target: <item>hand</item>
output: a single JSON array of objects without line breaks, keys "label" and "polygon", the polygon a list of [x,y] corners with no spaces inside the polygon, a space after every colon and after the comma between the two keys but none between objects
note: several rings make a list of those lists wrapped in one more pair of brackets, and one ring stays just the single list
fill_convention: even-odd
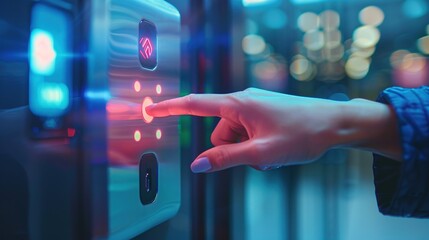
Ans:
[{"label": "hand", "polygon": [[[227,94],[193,94],[183,97],[164,101],[147,107],[147,113],[155,117],[162,117],[174,115],[216,116],[222,118],[210,136],[214,147],[200,154],[192,164],[191,169],[195,172],[212,172],[240,165],[248,165],[264,170],[287,165],[306,163],[315,160],[327,150],[335,146],[346,146],[351,142],[357,145],[361,142],[368,142],[379,135],[377,128],[378,124],[383,122],[379,115],[391,113],[386,105],[358,99],[360,105],[370,104],[362,109],[372,112],[382,111],[374,116],[355,112],[348,109],[360,110],[345,102],[340,102],[322,99],[300,97],[251,88],[244,91]],[[364,119],[356,121],[360,124],[366,124],[366,128],[359,128],[362,126],[350,126],[349,122],[355,122],[349,118],[354,114]],[[362,130],[370,132],[362,135]]]}]

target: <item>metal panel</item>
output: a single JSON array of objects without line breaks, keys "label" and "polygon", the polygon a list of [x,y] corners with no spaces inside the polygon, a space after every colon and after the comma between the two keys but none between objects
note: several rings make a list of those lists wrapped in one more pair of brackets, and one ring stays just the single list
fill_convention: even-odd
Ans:
[{"label": "metal panel", "polygon": [[[88,87],[85,94],[88,108],[89,123],[87,122],[85,142],[89,144],[86,155],[87,161],[92,162],[93,169],[101,169],[107,165],[107,173],[105,181],[108,185],[106,209],[108,213],[107,226],[97,225],[98,216],[93,216],[93,230],[97,229],[97,235],[101,237],[106,236],[113,239],[129,238],[173,216],[178,210],[180,203],[180,153],[178,117],[159,119],[144,119],[144,101],[150,98],[155,102],[179,96],[180,52],[180,16],[177,10],[164,1],[114,1],[93,1],[92,7],[90,51],[89,49]],[[158,163],[158,193],[153,203],[145,205],[140,202],[139,163],[142,155],[151,152],[156,155]],[[155,24],[157,35],[157,64],[154,70],[143,68],[139,60],[139,23],[143,19]],[[103,188],[97,182],[103,184],[104,180],[92,178],[92,191],[97,192],[97,188]],[[96,202],[92,201],[92,207],[96,209]]]}]

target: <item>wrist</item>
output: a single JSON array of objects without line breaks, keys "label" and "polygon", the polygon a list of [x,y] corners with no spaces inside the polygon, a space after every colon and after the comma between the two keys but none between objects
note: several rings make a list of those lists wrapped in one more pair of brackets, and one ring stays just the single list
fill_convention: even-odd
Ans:
[{"label": "wrist", "polygon": [[397,160],[401,160],[401,150],[399,132],[395,113],[391,106],[380,103],[362,99],[354,99],[347,102],[340,102],[338,105],[335,124],[334,123],[332,146],[337,147],[355,148],[359,149],[368,150]]}]

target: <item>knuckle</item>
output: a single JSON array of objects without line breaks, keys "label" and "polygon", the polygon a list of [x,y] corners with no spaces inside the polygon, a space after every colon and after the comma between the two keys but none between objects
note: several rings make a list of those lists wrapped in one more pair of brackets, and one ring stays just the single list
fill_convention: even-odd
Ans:
[{"label": "knuckle", "polygon": [[256,91],[257,89],[258,88],[250,87],[248,88],[247,88],[242,92],[250,92],[251,93]]},{"label": "knuckle", "polygon": [[214,132],[213,132],[210,137],[211,143],[215,146],[221,145],[220,144],[220,142],[219,142],[217,137],[216,136]]},{"label": "knuckle", "polygon": [[265,158],[267,155],[267,149],[269,148],[269,144],[264,140],[256,140],[255,143],[252,148],[250,148],[251,153],[250,153],[256,164],[261,164],[264,162]]},{"label": "knuckle", "polygon": [[230,162],[230,156],[229,151],[225,148],[220,148],[217,152],[215,158],[215,166],[217,169],[221,169],[225,168],[226,165],[227,167],[229,160]]},{"label": "knuckle", "polygon": [[191,93],[193,94],[190,94],[186,96],[185,95],[185,99],[184,104],[185,102],[185,108],[188,109],[190,114],[192,114],[193,105],[194,105],[195,94]]}]

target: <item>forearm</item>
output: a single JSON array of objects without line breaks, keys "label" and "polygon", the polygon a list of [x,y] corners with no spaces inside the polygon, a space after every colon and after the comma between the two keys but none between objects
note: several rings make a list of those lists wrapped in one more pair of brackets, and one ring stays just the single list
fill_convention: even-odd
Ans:
[{"label": "forearm", "polygon": [[370,151],[400,161],[402,160],[402,149],[400,141],[400,136],[396,116],[394,110],[388,105],[383,104],[362,99],[354,99],[348,102],[339,103],[337,120],[334,125],[333,138],[333,147],[344,147],[361,149]]}]

